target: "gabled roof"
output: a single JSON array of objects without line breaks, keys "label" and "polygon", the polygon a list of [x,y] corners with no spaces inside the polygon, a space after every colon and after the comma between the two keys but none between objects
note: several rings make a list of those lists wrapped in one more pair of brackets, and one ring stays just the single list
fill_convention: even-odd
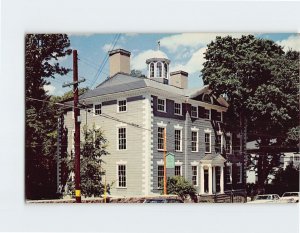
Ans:
[{"label": "gabled roof", "polygon": [[[147,78],[142,78],[134,77],[124,73],[117,73],[117,74],[106,80],[96,87],[95,89],[87,91],[87,92],[80,96],[80,99],[84,99],[98,96],[103,95],[116,93],[143,88],[150,87],[174,94],[190,98],[192,98],[196,96],[209,91],[208,86],[205,86],[201,88],[185,89],[180,88],[170,85],[164,84],[155,80]],[[221,105],[228,106],[224,104],[227,104],[225,100],[223,102],[218,100]]]}]

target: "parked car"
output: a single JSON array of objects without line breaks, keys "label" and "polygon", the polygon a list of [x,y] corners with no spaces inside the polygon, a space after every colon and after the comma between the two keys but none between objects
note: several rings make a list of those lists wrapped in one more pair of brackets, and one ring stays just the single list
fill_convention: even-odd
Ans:
[{"label": "parked car", "polygon": [[150,198],[148,199],[144,199],[146,200],[142,203],[183,203],[183,201],[179,199],[173,198]]},{"label": "parked car", "polygon": [[280,198],[280,196],[276,194],[267,194],[263,195],[260,195],[256,196],[254,200],[247,203],[274,203],[278,202],[278,201]]},{"label": "parked car", "polygon": [[299,203],[299,192],[285,192],[280,199],[280,202],[283,203]]}]

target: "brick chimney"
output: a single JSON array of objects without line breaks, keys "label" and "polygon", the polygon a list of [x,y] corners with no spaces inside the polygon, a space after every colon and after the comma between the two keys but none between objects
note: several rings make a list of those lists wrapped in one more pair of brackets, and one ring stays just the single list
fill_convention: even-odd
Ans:
[{"label": "brick chimney", "polygon": [[123,73],[130,74],[130,57],[131,53],[130,52],[123,49],[114,49],[116,50],[109,51],[109,55],[110,71],[110,77],[111,77],[118,73]]},{"label": "brick chimney", "polygon": [[186,89],[188,86],[188,73],[184,71],[179,70],[179,71],[172,72],[170,73],[170,77],[169,84],[173,86],[180,87],[178,88]]}]

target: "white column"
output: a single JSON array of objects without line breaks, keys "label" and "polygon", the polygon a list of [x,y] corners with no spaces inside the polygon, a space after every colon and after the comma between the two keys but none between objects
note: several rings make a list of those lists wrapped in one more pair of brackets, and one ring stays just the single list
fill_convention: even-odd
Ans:
[{"label": "white column", "polygon": [[209,165],[209,177],[208,175],[209,183],[209,187],[208,194],[211,195],[212,193],[212,167],[213,166]]},{"label": "white column", "polygon": [[212,167],[213,179],[213,188],[212,189],[213,193],[216,193],[216,167]]},{"label": "white column", "polygon": [[204,169],[202,165],[200,165],[200,194],[204,194],[205,193],[204,190]]},{"label": "white column", "polygon": [[223,194],[224,192],[224,169],[222,165],[220,168],[220,193]]}]

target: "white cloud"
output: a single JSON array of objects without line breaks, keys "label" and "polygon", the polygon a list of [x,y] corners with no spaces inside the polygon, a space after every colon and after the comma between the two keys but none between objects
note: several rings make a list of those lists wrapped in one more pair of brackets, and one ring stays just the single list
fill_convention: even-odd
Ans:
[{"label": "white cloud", "polygon": [[276,43],[284,47],[284,51],[288,51],[290,49],[297,50],[295,51],[300,51],[300,34],[296,34],[298,35],[293,35],[284,40],[278,41]]},{"label": "white cloud", "polygon": [[54,92],[56,88],[54,86],[50,85],[45,85],[43,86],[44,90],[48,92],[48,94],[51,94],[51,96]]},{"label": "white cloud", "polygon": [[[132,69],[136,69],[141,70],[146,68],[147,67],[146,62],[147,59],[150,58],[157,57],[155,56],[159,53],[158,52],[157,50],[146,50],[132,57],[131,61],[131,65]],[[159,52],[163,55],[164,53],[161,51]]]},{"label": "white cloud", "polygon": [[110,42],[109,44],[105,44],[102,48],[102,50],[106,53],[111,49],[112,45]]},{"label": "white cloud", "polygon": [[170,67],[170,70],[173,71],[182,70],[188,72],[189,74],[198,73],[200,74],[200,71],[203,67],[203,63],[205,62],[204,55],[205,50],[206,52],[207,47],[204,47],[199,49],[195,52],[194,52],[190,59],[184,64],[175,64],[175,65]]},{"label": "white cloud", "polygon": [[224,37],[229,35],[233,37],[239,37],[242,35],[246,35],[250,33],[181,33],[183,34],[178,34],[170,36],[165,37],[161,39],[160,38],[161,46],[167,48],[169,52],[173,53],[178,52],[179,49],[182,49],[182,47],[196,48],[203,47],[210,43],[211,41],[215,40],[216,36],[220,36]]}]

